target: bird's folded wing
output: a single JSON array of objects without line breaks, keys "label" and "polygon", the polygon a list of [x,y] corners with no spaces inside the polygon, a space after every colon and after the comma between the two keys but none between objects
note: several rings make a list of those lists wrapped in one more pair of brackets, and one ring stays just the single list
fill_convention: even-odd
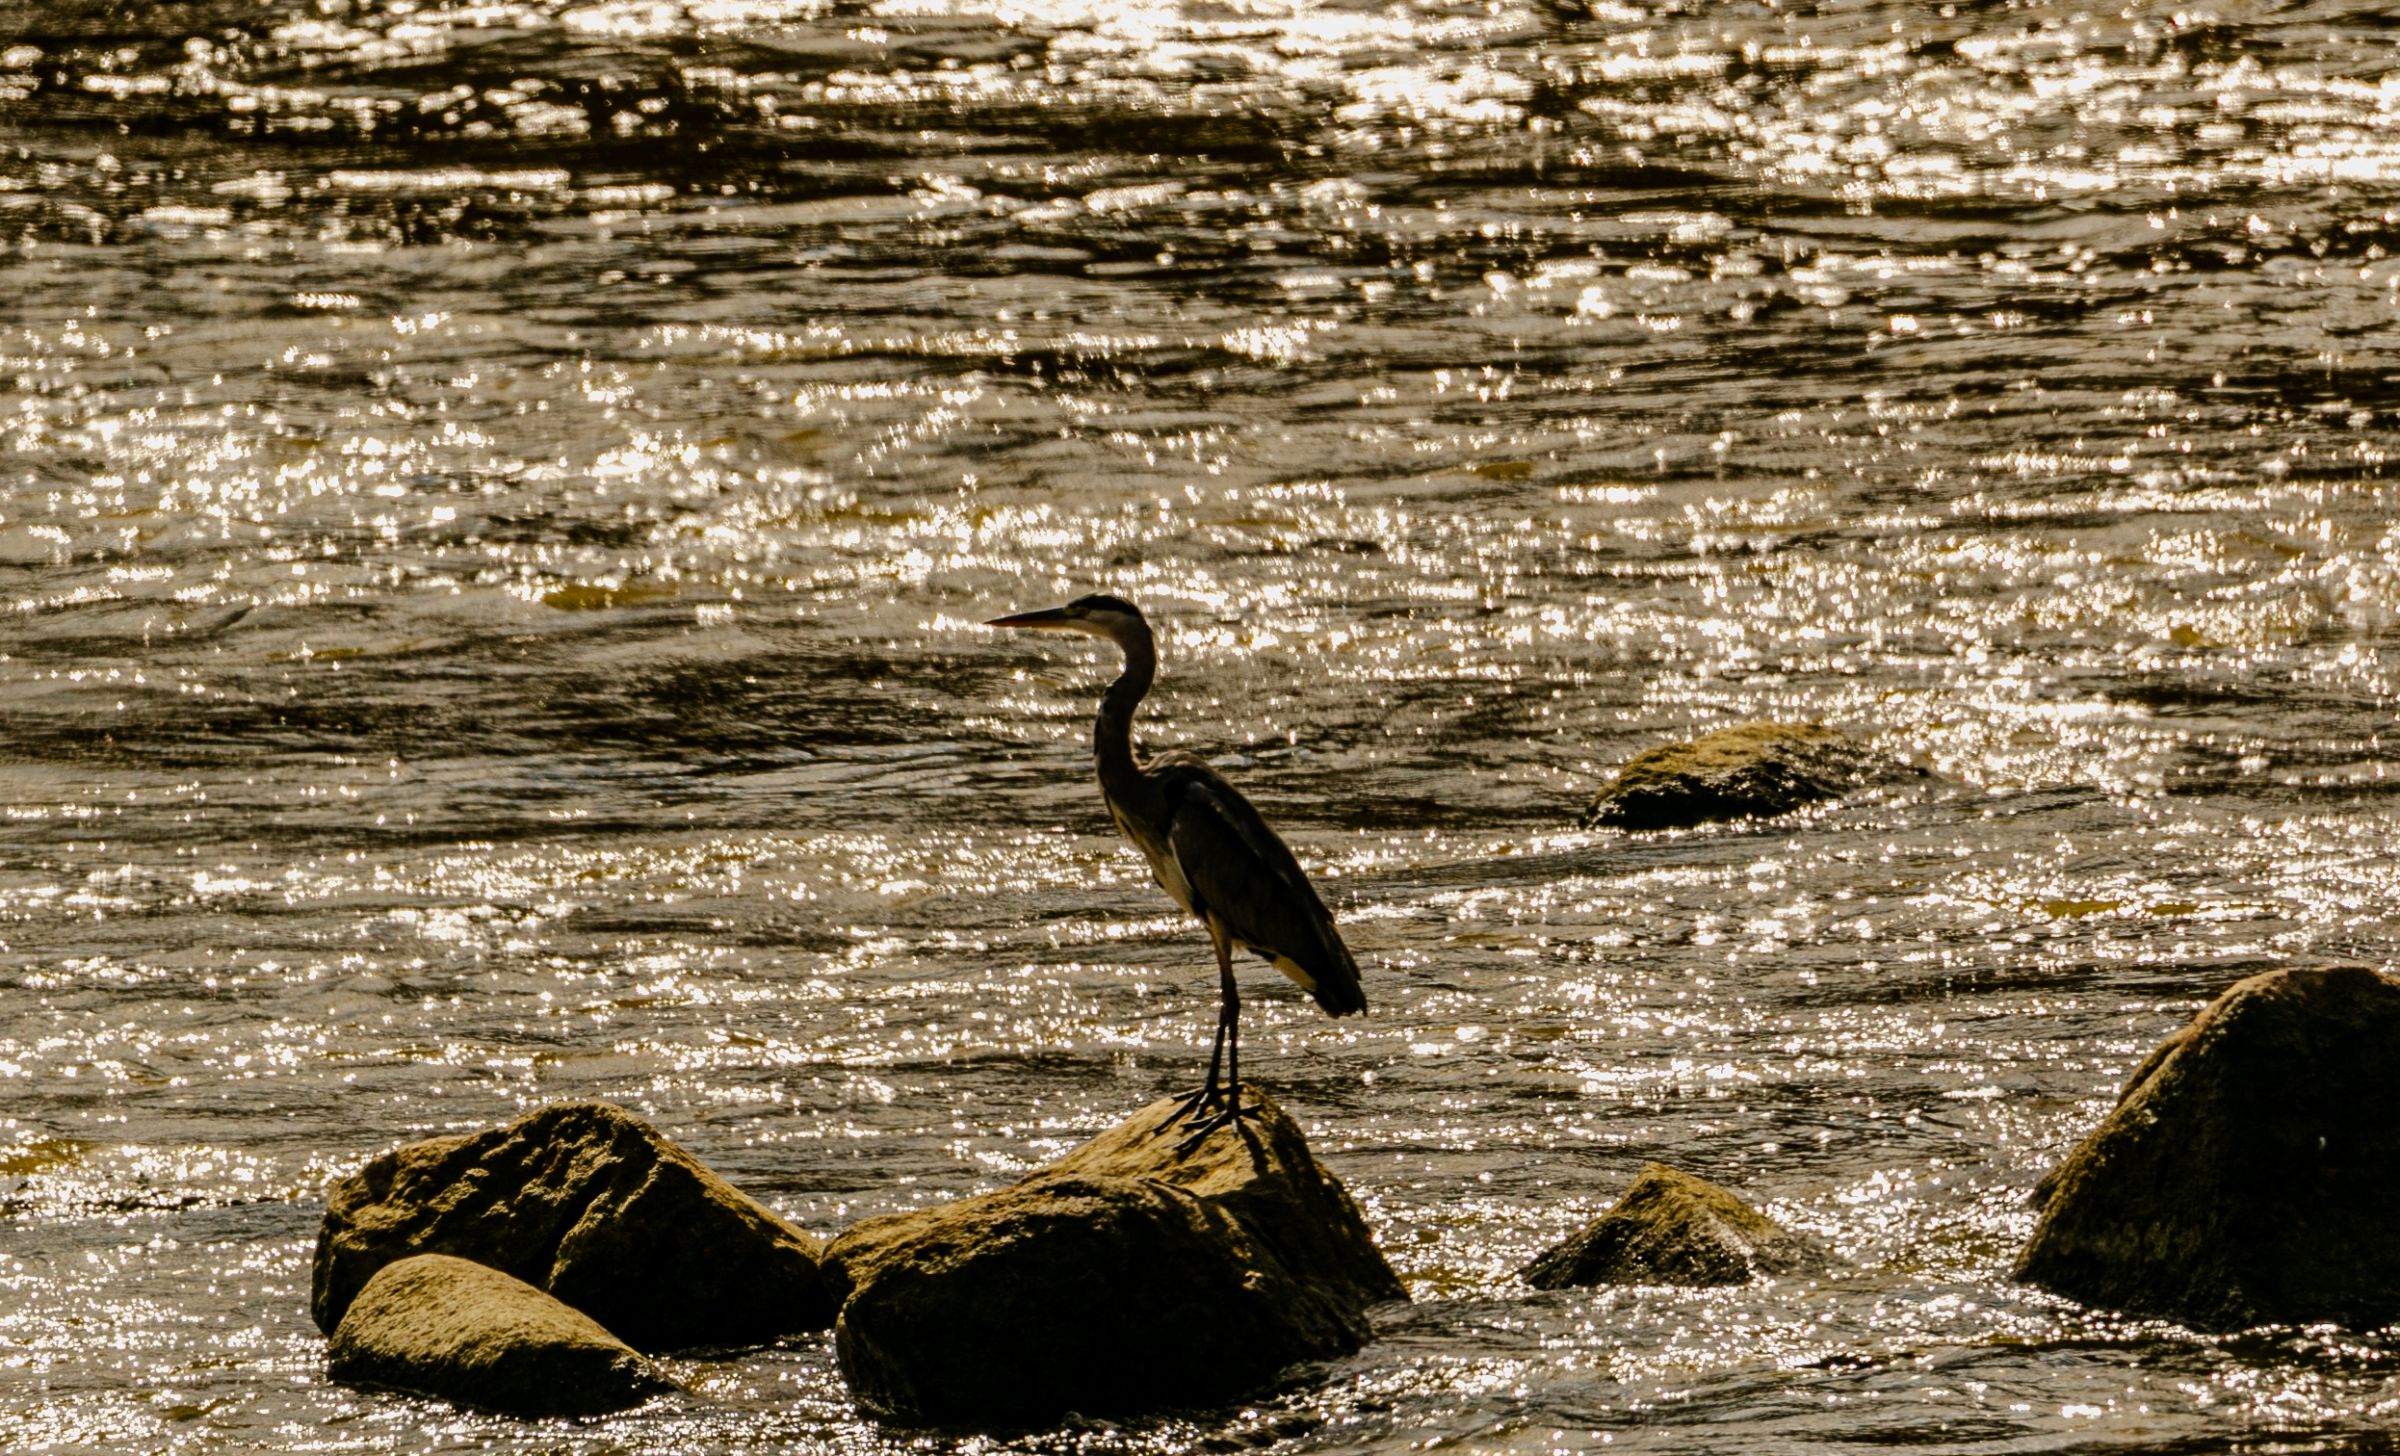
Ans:
[{"label": "bird's folded wing", "polygon": [[1256,950],[1314,964],[1337,942],[1330,916],[1293,855],[1246,800],[1230,787],[1195,775],[1172,787],[1169,842],[1178,866],[1203,909],[1216,917],[1240,940]]}]

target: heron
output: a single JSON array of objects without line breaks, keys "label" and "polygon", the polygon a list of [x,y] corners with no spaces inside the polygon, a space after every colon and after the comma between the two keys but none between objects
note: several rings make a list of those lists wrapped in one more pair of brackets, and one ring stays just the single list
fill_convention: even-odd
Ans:
[{"label": "heron", "polygon": [[1236,950],[1259,955],[1298,985],[1334,1018],[1367,1010],[1357,966],[1317,891],[1289,848],[1252,804],[1223,775],[1193,753],[1173,749],[1145,759],[1135,756],[1131,735],[1133,713],[1154,684],[1157,662],[1153,633],[1138,606],[1113,595],[1092,593],[1060,607],[992,619],[991,627],[1077,633],[1110,641],[1123,653],[1123,670],[1101,697],[1095,728],[1096,776],[1116,828],[1142,852],[1160,886],[1178,905],[1201,921],[1212,943],[1219,974],[1220,1009],[1207,1079],[1158,1130],[1183,1123],[1187,1149],[1217,1129],[1258,1112],[1241,1104],[1238,1024],[1240,999],[1232,959]]}]

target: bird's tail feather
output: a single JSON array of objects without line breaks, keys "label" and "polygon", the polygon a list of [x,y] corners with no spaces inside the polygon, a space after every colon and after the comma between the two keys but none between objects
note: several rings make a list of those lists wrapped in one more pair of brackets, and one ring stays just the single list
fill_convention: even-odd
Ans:
[{"label": "bird's tail feather", "polygon": [[1349,975],[1320,975],[1310,989],[1313,999],[1328,1014],[1337,1018],[1349,1014],[1367,1012],[1368,1004],[1354,968],[1345,967]]}]

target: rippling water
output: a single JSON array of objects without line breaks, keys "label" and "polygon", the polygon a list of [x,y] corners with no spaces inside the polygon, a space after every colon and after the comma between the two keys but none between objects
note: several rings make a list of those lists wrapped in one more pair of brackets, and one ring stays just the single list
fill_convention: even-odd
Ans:
[{"label": "rippling water", "polygon": [[[2007,1282],[2031,1184],[2098,1116],[2137,1057],[2235,977],[2296,960],[2389,957],[2400,513],[2390,475],[2400,268],[2400,48],[2379,3],[1598,3],[1436,0],[683,0],[70,4],[0,10],[0,1416],[28,1452],[929,1450],[852,1413],[823,1339],[677,1367],[692,1395],[592,1424],[522,1425],[327,1385],[303,1296],[323,1182],[390,1144],[577,1096],[627,1103],[811,1231],[996,1186],[1198,1072],[1214,1019],[1207,947],[1110,831],[1087,770],[1099,654],[972,624],[1102,587],[1149,606],[1166,661],[1147,736],[1219,755],[1317,871],[1367,972],[1375,1016],[1336,1024],[1268,977],[1248,1000],[1251,1062],[1361,1199],[1415,1296],[1365,1352],[1241,1410],[1018,1442],[1042,1450],[2392,1450],[2400,1339],[2307,1328],[2212,1337],[2087,1311]],[[1753,717],[1825,719],[1934,777],[1791,821],[1672,834],[1572,829],[1613,762],[1662,739]],[[1608,1202],[1653,1157],[1728,1183],[1838,1250],[1835,1273],[1732,1290],[1530,1293],[1512,1270]]]}]

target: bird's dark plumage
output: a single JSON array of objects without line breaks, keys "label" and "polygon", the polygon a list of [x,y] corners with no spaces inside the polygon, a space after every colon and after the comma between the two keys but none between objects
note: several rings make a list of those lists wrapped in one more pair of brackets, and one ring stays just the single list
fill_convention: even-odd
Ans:
[{"label": "bird's dark plumage", "polygon": [[[1217,1044],[1206,1086],[1187,1102],[1201,1130],[1194,1137],[1244,1114],[1239,1101],[1238,992],[1228,955],[1237,948],[1258,954],[1306,989],[1326,1012],[1337,1017],[1368,1009],[1357,968],[1321,898],[1291,852],[1244,796],[1219,773],[1194,755],[1172,751],[1143,762],[1132,752],[1131,715],[1155,679],[1154,636],[1137,606],[1105,593],[1081,597],[1063,607],[995,619],[993,626],[1077,632],[1110,640],[1125,654],[1124,670],[1103,696],[1095,726],[1095,760],[1105,802],[1119,829],[1142,851],[1162,887],[1207,927],[1218,958],[1222,999]],[[1232,1093],[1225,1111],[1212,1119],[1198,1115],[1218,1102],[1219,1062],[1229,1050]]]},{"label": "bird's dark plumage", "polygon": [[1105,593],[1095,593],[1079,597],[1068,605],[1072,608],[1090,612],[1111,611],[1128,615],[1138,619],[1142,615],[1137,607],[1124,599]]},{"label": "bird's dark plumage", "polygon": [[1301,985],[1326,1012],[1337,1017],[1367,1009],[1356,966],[1319,895],[1288,848],[1238,790],[1213,769],[1190,755],[1177,753],[1153,759],[1147,770],[1165,789],[1169,815],[1168,843],[1194,898],[1193,913],[1218,916],[1236,945],[1260,955]]}]

